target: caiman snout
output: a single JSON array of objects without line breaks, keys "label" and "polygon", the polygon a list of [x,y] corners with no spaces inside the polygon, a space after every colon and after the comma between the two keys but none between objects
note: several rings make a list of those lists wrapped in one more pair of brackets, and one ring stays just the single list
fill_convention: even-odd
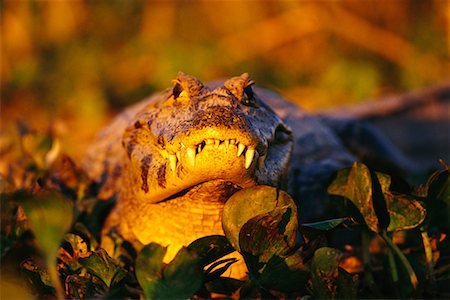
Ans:
[{"label": "caiman snout", "polygon": [[174,194],[184,191],[202,183],[214,180],[223,180],[232,182],[241,187],[247,187],[259,184],[275,184],[280,178],[282,170],[286,170],[292,146],[291,132],[276,115],[263,102],[253,90],[247,74],[232,78],[217,88],[211,89],[196,79],[181,73],[175,81],[172,89],[166,92],[166,100],[158,105],[151,115],[146,109],[143,114],[138,116],[140,126],[130,126],[124,136],[124,147],[131,150],[129,171],[134,181],[141,181],[140,185],[134,184],[136,196],[152,203],[170,198]]}]

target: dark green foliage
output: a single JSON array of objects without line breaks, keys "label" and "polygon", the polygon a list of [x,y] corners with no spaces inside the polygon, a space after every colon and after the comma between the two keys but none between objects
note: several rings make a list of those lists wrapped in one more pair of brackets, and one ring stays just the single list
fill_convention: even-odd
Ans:
[{"label": "dark green foliage", "polygon": [[[375,232],[411,229],[422,223],[426,215],[425,210],[420,203],[411,196],[399,194],[389,191],[391,181],[390,176],[381,173],[377,173],[373,176],[368,168],[361,163],[354,163],[351,169],[344,169],[339,171],[336,178],[331,184],[328,189],[328,193],[342,196],[348,198],[360,211],[368,227]],[[376,209],[377,203],[381,206],[385,208],[386,212],[381,212]],[[379,191],[375,191],[378,187]]]},{"label": "dark green foliage", "polygon": [[356,298],[357,291],[351,276],[349,274],[339,267],[339,261],[341,254],[339,250],[332,248],[324,247],[317,250],[315,253],[311,263],[312,288],[314,296],[321,299],[352,299]]},{"label": "dark green foliage", "polygon": [[143,290],[146,299],[184,299],[190,297],[201,287],[203,280],[203,273],[201,268],[199,256],[195,252],[190,251],[186,248],[182,248],[168,265],[163,267],[163,258],[167,249],[157,244],[151,243],[143,248],[136,261],[136,276]]},{"label": "dark green foliage", "polygon": [[79,263],[84,267],[92,274],[98,277],[105,283],[107,287],[114,285],[124,278],[125,274],[124,270],[114,262],[104,249],[101,248],[97,251],[91,253],[88,257],[79,259]]},{"label": "dark green foliage", "polygon": [[[32,294],[39,298],[55,297],[86,298],[118,298],[177,299],[195,297],[210,298],[213,294],[236,298],[293,298],[307,296],[318,298],[449,298],[448,287],[450,275],[449,218],[449,167],[434,173],[418,191],[405,194],[390,190],[390,175],[374,172],[361,163],[355,163],[352,168],[341,170],[329,187],[329,192],[347,199],[356,209],[357,215],[299,225],[295,202],[289,195],[272,187],[262,186],[240,190],[229,199],[224,208],[223,225],[226,237],[217,235],[200,238],[181,250],[169,264],[162,263],[167,249],[158,244],[136,245],[122,239],[113,231],[109,237],[114,245],[114,253],[107,253],[98,242],[102,220],[107,214],[110,206],[101,201],[95,186],[67,157],[59,177],[51,179],[51,173],[47,165],[53,142],[48,142],[45,138],[35,144],[42,151],[27,159],[28,172],[25,189],[19,190],[2,177],[1,218],[1,248],[3,287],[15,286],[18,292],[8,297]],[[228,268],[236,263],[237,259],[224,257],[236,249],[243,255],[248,271],[248,278],[241,280],[224,277]],[[30,291],[25,286],[11,283],[24,277],[30,284]],[[351,261],[360,263],[359,267],[352,266]],[[20,270],[20,276],[10,270]]]},{"label": "dark green foliage", "polygon": [[191,253],[194,253],[198,256],[200,265],[204,267],[224,256],[235,251],[235,250],[224,236],[218,235],[213,235],[198,239],[190,244],[187,248]]}]

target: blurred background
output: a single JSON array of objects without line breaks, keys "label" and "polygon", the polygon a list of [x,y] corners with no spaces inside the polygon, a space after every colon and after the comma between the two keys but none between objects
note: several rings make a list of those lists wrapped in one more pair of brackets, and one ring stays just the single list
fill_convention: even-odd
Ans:
[{"label": "blurred background", "polygon": [[450,12],[449,1],[441,0],[419,1],[225,1],[146,1],[128,0],[88,1],[84,0],[38,1],[0,1],[1,9],[1,130],[6,131],[20,118],[34,128],[45,129],[51,125],[54,133],[61,138],[64,152],[77,157],[103,124],[124,106],[137,101],[154,92],[170,86],[170,82],[180,70],[194,75],[203,81],[229,77],[248,72],[258,85],[272,88],[312,112],[344,105],[356,104],[391,94],[409,91],[437,84],[449,78],[449,24]]}]

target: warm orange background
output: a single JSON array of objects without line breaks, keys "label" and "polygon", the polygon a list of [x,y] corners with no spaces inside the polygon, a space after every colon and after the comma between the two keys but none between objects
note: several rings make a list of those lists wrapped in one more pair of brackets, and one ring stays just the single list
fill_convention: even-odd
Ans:
[{"label": "warm orange background", "polygon": [[391,93],[405,91],[438,83],[449,77],[449,1],[230,1],[75,1],[1,1],[1,127],[4,132],[17,119],[25,120],[35,127],[46,128],[50,123],[58,136],[62,137],[64,150],[73,155],[78,153],[113,113],[129,103],[137,101],[152,92],[168,87],[172,79],[180,69],[205,81],[249,72],[258,84],[273,88],[309,110],[315,110],[336,105],[357,103]]}]

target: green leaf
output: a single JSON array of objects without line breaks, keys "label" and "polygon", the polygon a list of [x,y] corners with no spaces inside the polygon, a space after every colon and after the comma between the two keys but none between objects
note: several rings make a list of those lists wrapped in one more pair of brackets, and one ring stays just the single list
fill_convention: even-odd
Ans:
[{"label": "green leaf", "polygon": [[201,266],[199,257],[195,253],[191,253],[187,248],[182,247],[175,257],[163,270],[163,279],[158,287],[156,298],[161,299],[185,299],[193,296],[195,292],[199,290],[203,282],[203,271]]},{"label": "green leaf", "polygon": [[426,211],[424,207],[416,200],[412,197],[406,195],[398,194],[387,192],[385,196],[390,217],[390,223],[387,229],[387,231],[405,230],[414,228],[421,224],[424,220],[426,216]]},{"label": "green leaf", "polygon": [[339,250],[332,248],[324,247],[317,250],[316,251],[312,260],[311,265],[312,284],[314,295],[319,298],[324,299],[334,299],[336,295],[335,289],[338,275],[339,259],[341,254]]},{"label": "green leaf", "polygon": [[310,223],[305,223],[300,226],[305,227],[314,228],[312,229],[327,231],[335,228],[343,223],[348,219],[346,218],[336,218],[338,219],[334,219],[316,222]]},{"label": "green leaf", "polygon": [[203,237],[192,242],[187,248],[191,253],[195,253],[199,258],[200,265],[204,267],[205,266],[226,255],[235,251],[225,236],[219,235],[213,235],[209,236]]},{"label": "green leaf", "polygon": [[114,285],[125,277],[125,273],[124,269],[117,265],[104,249],[100,248],[98,251],[94,252],[88,257],[79,259],[80,264],[84,266],[90,273],[98,277],[109,287]]},{"label": "green leaf", "polygon": [[85,257],[89,255],[87,249],[86,244],[82,238],[77,235],[70,233],[66,234],[64,239],[70,244],[72,251],[68,251],[64,248],[60,248],[59,255],[59,259],[73,272],[77,272],[82,266],[77,259],[80,257]]},{"label": "green leaf", "polygon": [[175,257],[167,266],[163,268],[163,260],[166,250],[166,248],[154,243],[151,243],[143,248],[136,261],[136,276],[140,285],[143,289],[144,293],[146,299],[185,299],[191,297],[195,292],[199,290],[203,282],[203,271],[200,263],[200,259],[195,252],[191,253],[188,249],[184,247],[179,251]]},{"label": "green leaf", "polygon": [[298,250],[293,254],[283,258],[276,255],[272,256],[262,271],[257,278],[258,282],[265,288],[285,292],[306,292],[307,283],[310,277],[309,269],[303,263],[304,256],[302,250]]},{"label": "green leaf", "polygon": [[243,254],[250,254],[259,257],[258,262],[267,262],[272,256],[276,255],[283,256],[292,251],[293,247],[287,242],[293,238],[295,242],[296,228],[291,228],[290,232],[286,232],[286,227],[289,221],[297,216],[292,216],[292,209],[287,206],[279,207],[267,213],[255,216],[243,225],[240,232],[239,241],[240,249]]},{"label": "green leaf", "polygon": [[71,246],[73,251],[73,256],[77,258],[77,257],[81,257],[85,256],[88,252],[87,245],[83,238],[77,235],[71,233],[67,233],[64,238]]},{"label": "green leaf", "polygon": [[[277,208],[288,206],[290,208],[293,216],[297,216],[297,208],[295,203],[287,193],[270,186],[257,186],[255,187],[241,190],[232,195],[228,200],[224,206],[222,223],[225,235],[235,249],[240,250],[239,243],[239,235],[242,227],[251,219],[259,215],[262,215],[270,212]],[[298,227],[298,221],[295,217],[291,218],[286,226],[286,232],[295,232]],[[290,239],[287,242],[289,246],[294,247],[296,242],[296,236],[293,234],[288,234]]]},{"label": "green leaf", "polygon": [[[420,203],[411,196],[393,193],[389,189],[391,182],[390,176],[382,173],[376,173],[375,178],[372,178],[370,171],[364,164],[356,162],[352,167],[338,171],[336,179],[331,184],[328,189],[329,194],[339,195],[347,198],[354,203],[362,215],[368,227],[373,231],[380,233],[385,225],[386,222],[384,214],[378,211],[374,205],[378,201],[385,201],[384,205],[387,210],[389,222],[386,227],[388,231],[411,229],[421,224],[425,218],[426,214],[425,210]],[[377,179],[382,197],[375,198],[372,181]],[[380,217],[384,219],[380,223]]]},{"label": "green leaf", "polygon": [[26,214],[29,224],[35,235],[37,243],[40,247],[45,257],[48,268],[48,272],[57,294],[58,299],[64,299],[64,291],[59,278],[56,267],[56,259],[59,247],[64,235],[69,229],[73,221],[73,203],[55,191],[43,190],[36,195],[17,195],[18,199]]},{"label": "green leaf", "polygon": [[391,176],[377,172],[376,175],[379,181],[389,215],[390,221],[386,231],[405,230],[414,228],[422,223],[426,216],[426,212],[423,207],[414,197],[389,191],[391,180]]},{"label": "green leaf", "polygon": [[351,168],[339,170],[335,179],[328,188],[328,193],[335,195],[339,195],[347,198],[354,203],[362,215],[368,227],[373,231],[378,232],[378,219],[376,215],[372,200],[372,183],[369,169],[363,164],[356,161]]},{"label": "green leaf", "polygon": [[21,204],[28,219],[29,224],[35,235],[37,242],[45,255],[48,261],[55,261],[56,263],[57,252],[61,242],[65,234],[70,228],[72,224],[73,214],[73,204],[59,193],[52,191],[44,191],[35,196],[26,195],[21,198]]},{"label": "green leaf", "polygon": [[278,206],[271,211],[253,217],[242,226],[239,238],[241,252],[246,262],[251,278],[266,289],[276,290],[285,292],[304,291],[309,277],[307,268],[303,263],[303,254],[302,250],[295,251],[295,242],[297,235],[297,223],[292,221],[297,219],[296,211],[289,205]]},{"label": "green leaf", "polygon": [[163,259],[167,250],[167,248],[155,243],[151,243],[143,247],[141,251],[137,257],[135,264],[135,269],[136,277],[138,281],[144,292],[146,299],[151,299],[157,294],[156,289],[157,285],[162,278],[162,273]]},{"label": "green leaf", "polygon": [[323,299],[352,299],[357,297],[357,291],[351,275],[339,268],[339,261],[341,254],[339,250],[327,247],[324,247],[317,250],[315,253],[311,263],[311,272],[313,293],[315,297]]}]

